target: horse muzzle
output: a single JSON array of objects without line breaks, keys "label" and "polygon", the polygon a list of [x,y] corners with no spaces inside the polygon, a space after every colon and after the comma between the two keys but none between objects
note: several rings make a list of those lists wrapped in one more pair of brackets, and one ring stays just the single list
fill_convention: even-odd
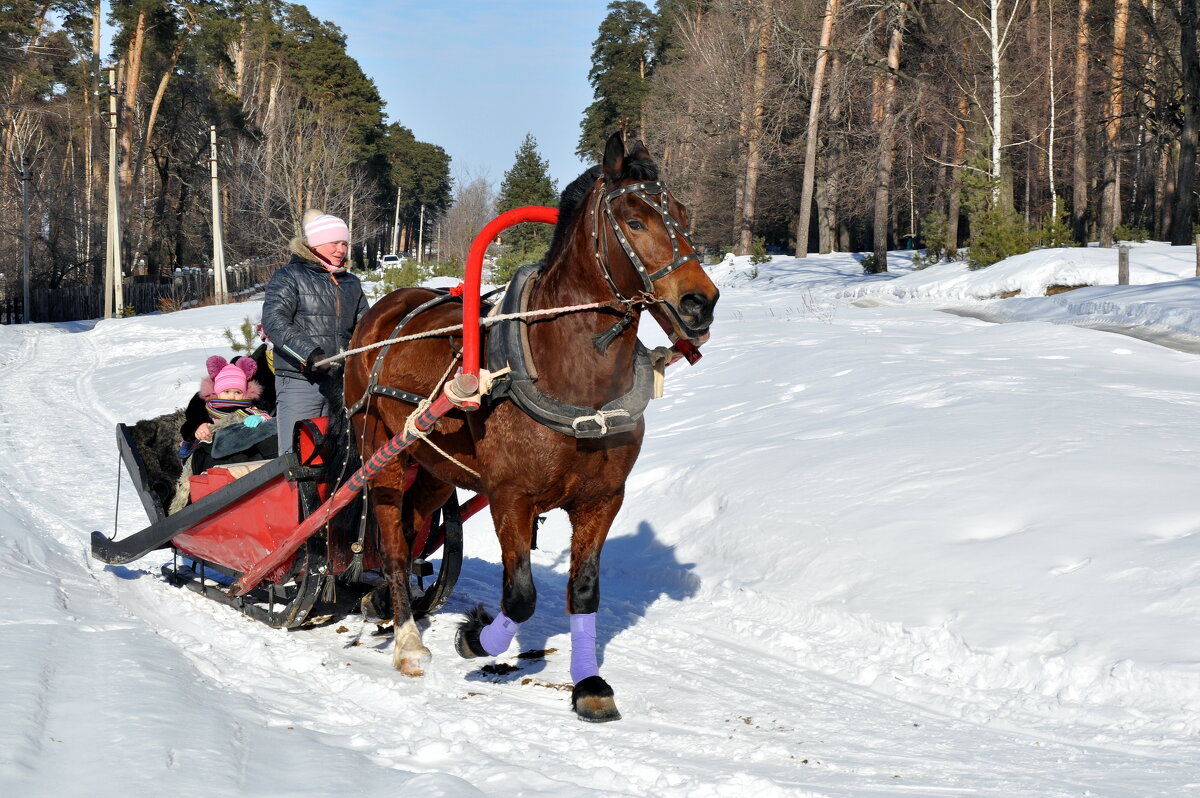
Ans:
[{"label": "horse muzzle", "polygon": [[665,301],[660,304],[667,312],[673,325],[677,330],[680,336],[689,340],[698,345],[703,343],[709,339],[709,330],[713,321],[715,305],[719,297],[719,291],[714,291],[712,296],[697,292],[691,292],[684,295],[677,305]]}]

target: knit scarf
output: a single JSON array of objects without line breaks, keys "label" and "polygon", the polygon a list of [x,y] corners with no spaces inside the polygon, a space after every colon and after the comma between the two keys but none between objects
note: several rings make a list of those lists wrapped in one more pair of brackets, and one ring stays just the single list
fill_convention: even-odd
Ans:
[{"label": "knit scarf", "polygon": [[247,400],[233,400],[211,399],[205,402],[208,413],[213,419],[216,426],[221,427],[239,423],[257,412],[252,406],[251,402]]}]

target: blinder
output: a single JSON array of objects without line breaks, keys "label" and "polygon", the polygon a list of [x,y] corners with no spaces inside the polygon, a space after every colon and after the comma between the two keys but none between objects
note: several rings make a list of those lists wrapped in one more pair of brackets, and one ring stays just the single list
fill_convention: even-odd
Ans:
[{"label": "blinder", "polygon": [[[662,181],[644,181],[603,192],[604,184],[601,180],[601,192],[596,205],[603,204],[604,217],[641,280],[644,294],[653,294],[653,283],[663,278],[690,261],[701,262],[684,227],[671,214],[669,204],[671,195]],[[672,245],[672,262],[652,273],[649,272],[618,223],[611,204],[614,199],[626,195],[631,195],[641,200],[659,213]],[[607,238],[603,239],[604,257],[601,253],[602,239],[599,233],[599,221],[593,208],[592,218],[594,249],[596,259],[606,280],[616,296],[623,301],[632,301],[620,292],[613,279],[607,263]],[[692,252],[681,255],[681,240],[687,243]]]}]

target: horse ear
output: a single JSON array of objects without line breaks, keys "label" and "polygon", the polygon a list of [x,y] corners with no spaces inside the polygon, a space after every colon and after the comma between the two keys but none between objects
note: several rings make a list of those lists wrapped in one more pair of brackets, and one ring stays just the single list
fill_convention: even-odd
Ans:
[{"label": "horse ear", "polygon": [[610,181],[615,182],[621,178],[624,170],[625,160],[625,149],[621,131],[616,131],[609,138],[605,147],[603,162],[603,168],[605,175]]},{"label": "horse ear", "polygon": [[635,141],[628,155],[630,160],[653,161],[651,154],[640,139]]}]

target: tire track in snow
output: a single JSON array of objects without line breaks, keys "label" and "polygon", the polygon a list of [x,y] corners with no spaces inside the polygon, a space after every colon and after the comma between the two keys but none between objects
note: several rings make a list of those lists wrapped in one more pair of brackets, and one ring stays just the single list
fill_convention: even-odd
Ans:
[{"label": "tire track in snow", "polygon": [[[602,625],[614,630],[603,649],[605,673],[616,689],[626,721],[599,727],[578,723],[567,710],[566,693],[543,686],[565,680],[568,636],[563,633],[561,579],[539,585],[541,601],[527,634],[559,650],[542,666],[523,665],[510,654],[498,662],[522,667],[510,677],[495,679],[453,653],[454,612],[435,615],[425,637],[436,658],[425,680],[406,680],[391,669],[388,651],[371,644],[348,648],[334,626],[290,633],[270,629],[158,579],[152,557],[120,577],[86,558],[86,530],[111,509],[103,475],[80,470],[59,476],[56,495],[22,505],[37,526],[62,527],[54,537],[88,563],[84,567],[135,621],[172,643],[217,692],[246,695],[265,726],[303,727],[334,746],[364,755],[381,768],[419,773],[451,773],[496,795],[560,795],[570,790],[602,795],[718,796],[935,794],[941,792],[1055,796],[1114,786],[1113,773],[1140,772],[1139,786],[1161,774],[1162,785],[1178,784],[1182,766],[957,720],[800,665],[795,651],[771,636],[773,620],[796,620],[790,609],[706,593],[686,599],[655,601],[640,610],[615,598],[602,609]],[[70,396],[46,401],[70,423],[51,431],[33,411],[17,408],[21,428],[30,429],[25,470],[0,463],[0,479],[32,497],[32,484],[52,473],[45,461],[69,462],[63,435],[72,435],[92,463],[115,460],[106,425],[73,406],[97,408],[95,382],[104,355],[87,339],[86,361]],[[39,353],[34,346],[11,382],[0,381],[0,396],[15,396],[11,388],[36,377],[55,385],[55,369],[37,361],[71,355],[68,341],[47,340]],[[467,572],[449,607],[462,609],[479,599],[494,607],[498,586],[488,580]],[[1057,760],[1073,761],[1073,780],[1051,781]]]}]

